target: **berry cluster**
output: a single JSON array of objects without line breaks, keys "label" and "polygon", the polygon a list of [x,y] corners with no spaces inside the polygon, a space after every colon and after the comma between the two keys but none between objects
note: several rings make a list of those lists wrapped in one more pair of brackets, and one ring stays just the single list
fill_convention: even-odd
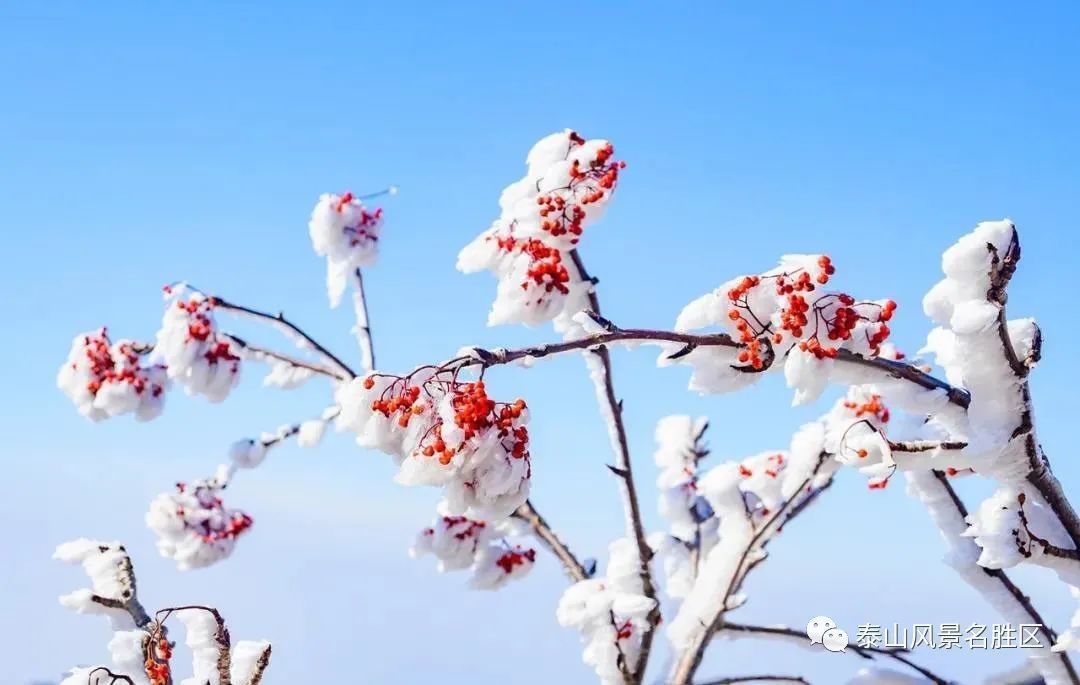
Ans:
[{"label": "berry cluster", "polygon": [[[593,158],[583,161],[577,158],[572,159],[568,170],[569,178],[567,185],[539,195],[536,199],[540,220],[540,229],[556,239],[567,235],[570,245],[575,245],[579,242],[587,212],[584,206],[596,204],[604,200],[617,185],[620,170],[626,167],[625,162],[613,160],[614,148],[610,142],[597,147]],[[570,144],[567,155],[587,143],[577,132],[569,131],[567,135]]]},{"label": "berry cluster", "polygon": [[[745,276],[733,288],[729,289],[727,295],[733,306],[728,312],[729,319],[734,322],[735,328],[744,347],[738,354],[739,363],[748,364],[756,370],[763,369],[764,363],[761,355],[762,345],[759,336],[766,331],[766,326],[757,321],[748,304],[747,295],[751,290],[759,285],[761,280],[759,276]],[[743,314],[740,309],[744,310],[755,319],[753,325]]]},{"label": "berry cluster", "polygon": [[[358,203],[358,213],[353,217],[352,221],[344,226],[343,233],[347,236],[350,248],[367,244],[378,240],[378,229],[381,225],[383,214],[382,208],[376,208],[372,212]],[[342,215],[353,202],[354,198],[353,192],[347,191],[337,201],[334,205],[335,212]]]},{"label": "berry cluster", "polygon": [[[140,365],[140,357],[132,343],[124,341],[114,346],[110,343],[106,328],[102,328],[95,334],[88,334],[83,337],[83,345],[90,378],[86,384],[87,391],[95,397],[105,383],[128,383],[137,394],[141,394],[149,387],[152,397],[159,397],[165,389],[161,385],[151,382]],[[71,370],[77,370],[78,362],[71,362]]]},{"label": "berry cluster", "polygon": [[[182,504],[176,506],[176,516],[183,520],[185,526],[193,530],[206,545],[228,540],[234,540],[249,529],[253,524],[253,518],[244,512],[236,511],[230,512],[224,517],[212,515],[204,516],[207,511],[213,514],[225,513],[223,500],[215,494],[216,489],[209,486],[200,484],[193,489],[195,508],[203,511],[192,517]],[[184,494],[187,489],[186,483],[180,482],[176,486],[179,494]]]},{"label": "berry cluster", "polygon": [[864,401],[845,400],[843,404],[845,408],[851,410],[856,418],[863,418],[868,415],[876,419],[882,423],[887,423],[890,418],[890,413],[888,408],[884,404],[880,395],[876,394],[872,394]]},{"label": "berry cluster", "polygon": [[146,656],[144,664],[145,673],[151,685],[167,685],[172,682],[171,666],[169,662],[173,654],[172,645],[158,630],[150,638],[146,647]]},{"label": "berry cluster", "polygon": [[[462,541],[468,538],[477,538],[481,532],[486,529],[486,523],[483,521],[475,520],[462,516],[443,516],[443,523],[448,530],[453,529],[465,524],[465,527],[453,533],[453,537],[458,540]],[[426,529],[428,530],[434,533],[434,529]]]},{"label": "berry cluster", "polygon": [[[483,380],[460,383],[452,376],[445,380],[449,372],[439,371],[432,378],[420,385],[411,384],[412,375],[394,379],[371,404],[371,410],[394,420],[400,428],[407,428],[414,417],[423,415],[435,402],[430,390],[435,387],[449,394],[453,425],[460,430],[461,440],[456,444],[448,444],[444,438],[444,418],[438,412],[429,412],[431,424],[423,434],[413,454],[428,457],[438,456],[441,465],[449,464],[455,455],[483,434],[491,430],[495,431],[504,450],[514,459],[528,458],[528,428],[517,423],[528,405],[520,398],[509,404],[496,402],[488,396]],[[376,374],[365,378],[362,382],[364,389],[371,390],[375,385]]]},{"label": "berry cluster", "polygon": [[534,549],[529,548],[515,547],[514,549],[508,550],[496,560],[495,564],[504,571],[508,575],[513,573],[515,567],[524,566],[526,561],[530,563],[534,562],[536,554]]},{"label": "berry cluster", "polygon": [[[776,479],[787,463],[784,454],[777,453],[769,456],[765,459],[763,473],[770,478]],[[745,478],[753,477],[754,470],[743,464],[739,464],[739,474]]]}]

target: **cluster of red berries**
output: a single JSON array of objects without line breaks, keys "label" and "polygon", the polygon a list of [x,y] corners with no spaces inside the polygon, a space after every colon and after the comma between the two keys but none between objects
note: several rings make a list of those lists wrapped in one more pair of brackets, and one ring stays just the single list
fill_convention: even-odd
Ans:
[{"label": "cluster of red berries", "polygon": [[189,340],[206,341],[213,332],[213,327],[207,313],[212,306],[211,300],[200,300],[193,297],[187,300],[176,300],[176,306],[189,314],[188,335]]},{"label": "cluster of red berries", "polygon": [[[91,378],[86,387],[91,394],[96,396],[105,382],[125,382],[131,384],[138,395],[145,391],[147,382],[139,367],[139,357],[129,344],[119,345],[118,351],[127,363],[124,367],[118,368],[111,352],[111,344],[104,327],[99,335],[84,337],[85,354],[89,362]],[[152,383],[151,390],[154,397],[161,395],[164,389],[159,385]],[[71,367],[77,370],[77,364],[73,362]]]},{"label": "cluster of red berries", "polygon": [[[728,311],[728,317],[735,323],[735,327],[739,334],[739,341],[744,344],[744,349],[740,350],[738,357],[739,363],[750,364],[755,370],[760,370],[764,364],[761,354],[762,346],[758,336],[764,331],[756,329],[743,315],[736,307]],[[745,298],[748,292],[760,283],[760,276],[745,276],[737,285],[729,290],[727,294],[730,301],[737,307],[743,307],[749,311]]]},{"label": "cluster of red berries", "polygon": [[[626,167],[625,162],[613,160],[614,147],[609,143],[597,150],[595,157],[583,165],[580,160],[572,160],[569,172],[571,179],[566,187],[553,190],[537,197],[542,230],[554,237],[570,235],[570,243],[576,245],[583,231],[583,222],[587,214],[583,206],[601,201],[617,184],[620,170]],[[585,140],[575,132],[570,132],[570,149],[584,144]]]},{"label": "cluster of red berries", "polygon": [[634,627],[631,621],[628,619],[621,624],[617,626],[616,638],[619,640],[629,639],[633,635]]},{"label": "cluster of red berries", "polygon": [[480,532],[486,528],[486,522],[478,520],[473,520],[463,516],[444,516],[443,521],[447,529],[453,528],[468,522],[468,526],[454,534],[454,538],[460,541],[470,538],[476,537]]},{"label": "cluster of red berries", "polygon": [[[783,454],[779,454],[770,455],[766,460],[766,466],[764,473],[771,478],[778,478],[780,471],[784,468],[786,461]],[[741,476],[748,478],[753,475],[753,470],[740,463],[739,468],[739,472]]]},{"label": "cluster of red berries", "polygon": [[[253,518],[248,514],[241,512],[234,512],[222,528],[215,528],[211,526],[210,519],[204,519],[196,526],[191,525],[186,517],[186,512],[183,506],[176,506],[176,515],[183,520],[186,527],[196,530],[203,542],[209,544],[222,540],[236,538],[253,526]],[[206,492],[214,492],[211,488],[201,485],[196,485],[196,498],[203,509],[218,509],[223,507],[223,500],[215,495],[206,496]],[[179,482],[175,484],[179,493],[184,493],[188,486],[183,482]]]},{"label": "cluster of red berries", "polygon": [[[215,364],[222,361],[233,362],[239,361],[240,357],[233,353],[231,346],[228,341],[216,341],[204,354],[204,358],[211,364]],[[234,371],[237,369],[234,364]]]},{"label": "cluster of red berries", "polygon": [[[582,224],[586,216],[585,210],[577,204],[571,204],[568,210],[566,200],[557,190],[537,197],[537,203],[540,207],[539,214],[543,219],[541,223],[541,229],[554,237],[560,237],[568,234],[574,236],[569,240],[573,244],[577,244],[583,231]],[[547,218],[551,215],[555,218]]]},{"label": "cluster of red berries", "polygon": [[165,637],[159,634],[156,638],[151,636],[147,649],[147,654],[144,663],[144,670],[151,685],[166,685],[172,681],[169,661],[172,656],[172,646]]},{"label": "cluster of red berries", "polygon": [[528,432],[526,427],[514,425],[526,408],[526,403],[520,398],[511,404],[499,404],[490,399],[486,392],[484,382],[480,380],[473,383],[464,383],[455,388],[452,400],[455,424],[464,431],[464,437],[466,441],[491,428],[497,429],[500,438],[510,438],[511,443],[508,450],[511,456],[520,459],[528,456]]},{"label": "cluster of red berries", "polygon": [[[350,245],[354,247],[359,244],[377,240],[377,236],[366,229],[379,223],[382,217],[382,208],[377,208],[370,212],[365,208],[361,208],[359,220],[355,226],[346,226],[345,232],[351,234]],[[335,211],[340,214],[355,197],[351,191],[343,194],[335,205]]]},{"label": "cluster of red berries", "polygon": [[[590,161],[587,169],[583,169],[579,160],[574,160],[571,165],[570,173],[571,177],[571,187],[577,196],[583,189],[586,193],[580,197],[581,204],[592,204],[600,201],[606,196],[607,192],[613,190],[617,184],[620,170],[626,167],[625,161],[611,161],[614,151],[613,146],[609,143],[597,151],[596,158]],[[585,188],[577,188],[578,184],[584,184]]]},{"label": "cluster of red berries", "polygon": [[843,403],[844,407],[852,411],[857,419],[869,414],[882,423],[888,423],[890,415],[889,409],[884,404],[880,395],[874,394],[866,401],[859,403],[848,400]]},{"label": "cluster of red berries", "polygon": [[542,287],[546,293],[557,291],[562,294],[568,294],[569,273],[564,263],[561,251],[547,245],[538,239],[518,240],[512,234],[504,237],[495,237],[496,243],[499,249],[508,253],[519,252],[529,257],[530,261],[526,274],[526,279],[519,285],[524,291],[534,286]]},{"label": "cluster of red berries", "polygon": [[535,562],[535,550],[530,548],[526,549],[517,546],[515,549],[506,551],[503,555],[498,558],[495,563],[507,574],[511,574],[515,566],[523,566],[526,560],[530,562]]},{"label": "cluster of red berries", "polygon": [[[387,419],[396,414],[399,427],[406,428],[412,416],[423,414],[426,405],[418,402],[421,390],[419,386],[409,386],[403,378],[389,388],[393,388],[400,382],[404,384],[400,391],[387,398],[384,391],[384,397],[374,400],[371,405],[371,410],[382,413]],[[371,390],[374,386],[374,378],[368,375],[362,382],[364,389]]]},{"label": "cluster of red berries", "polygon": [[521,284],[522,288],[527,290],[530,285],[529,279],[537,286],[543,288],[545,292],[557,291],[562,294],[568,294],[569,290],[566,284],[571,280],[568,271],[562,261],[562,254],[558,249],[547,246],[541,240],[531,239],[522,244],[521,251],[530,257],[530,262],[527,272],[527,280]]}]

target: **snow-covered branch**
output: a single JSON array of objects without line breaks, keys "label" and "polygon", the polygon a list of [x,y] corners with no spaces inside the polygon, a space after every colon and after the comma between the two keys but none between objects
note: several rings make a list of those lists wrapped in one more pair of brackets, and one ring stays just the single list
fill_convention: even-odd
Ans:
[{"label": "snow-covered branch", "polygon": [[71,670],[60,685],[111,685],[118,682],[133,685],[172,685],[175,677],[172,660],[175,643],[169,639],[166,621],[174,614],[186,627],[186,643],[193,655],[192,674],[182,684],[215,685],[259,685],[269,663],[271,648],[267,641],[242,641],[232,645],[224,620],[216,610],[206,606],[183,606],[161,610],[151,619],[136,597],[134,571],[129,557],[120,544],[82,539],[59,545],[53,557],[71,563],[81,563],[92,582],[92,588],[71,593],[60,598],[61,604],[80,613],[103,613],[110,618],[115,635],[108,644],[112,665],[108,666],[77,667]]}]

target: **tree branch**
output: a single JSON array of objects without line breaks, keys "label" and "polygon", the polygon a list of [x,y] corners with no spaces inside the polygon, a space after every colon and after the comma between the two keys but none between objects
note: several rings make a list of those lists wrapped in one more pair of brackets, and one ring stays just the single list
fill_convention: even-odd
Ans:
[{"label": "tree branch", "polygon": [[310,362],[265,348],[252,345],[245,340],[234,334],[228,333],[222,333],[223,337],[233,344],[240,348],[253,359],[269,358],[296,367],[306,369],[315,373],[339,380],[346,380],[347,378],[342,372],[320,364]]},{"label": "tree branch", "polygon": [[535,536],[543,542],[557,557],[572,580],[581,581],[589,578],[589,573],[567,546],[556,534],[544,518],[535,508],[532,502],[528,500],[511,515],[524,521],[529,524]]},{"label": "tree branch", "polygon": [[996,325],[1004,357],[1020,386],[1023,404],[1019,425],[1013,435],[1014,439],[1024,435],[1024,446],[1030,468],[1026,479],[1036,489],[1067,531],[1075,550],[1080,550],[1080,517],[1066,496],[1060,482],[1050,470],[1048,462],[1038,443],[1035,435],[1033,406],[1028,379],[1030,371],[1041,356],[1041,334],[1036,330],[1030,354],[1023,360],[1019,359],[1009,333],[1006,310],[1007,296],[1007,287],[1017,267],[1021,253],[1018,230],[1013,226],[1012,236],[1004,255],[999,255],[997,248],[992,244],[986,244],[991,255],[990,276],[990,286],[986,295],[988,301],[998,306]]},{"label": "tree branch", "polygon": [[[861,647],[857,645],[849,645],[849,649],[859,656],[866,659],[872,659],[879,657],[889,658],[905,665],[938,685],[951,685],[949,681],[918,665],[905,655],[911,652],[906,648],[893,648]],[[763,626],[725,622],[722,631],[748,635],[771,636],[780,636],[803,642],[809,639],[804,631],[800,631],[781,626]]]},{"label": "tree branch", "polygon": [[355,332],[361,352],[363,369],[367,372],[375,370],[375,360],[372,336],[369,321],[369,315],[361,269],[357,267],[352,274],[353,288],[353,303],[356,320]]},{"label": "tree branch", "polygon": [[815,489],[810,488],[829,455],[822,451],[814,468],[789,498],[758,527],[742,551],[730,580],[718,604],[715,616],[706,624],[706,628],[678,658],[670,679],[672,685],[684,685],[690,683],[700,665],[706,650],[714,634],[726,625],[725,617],[731,596],[740,588],[748,574],[759,562],[749,562],[752,552],[763,550],[771,539],[783,526],[806,508],[828,485]]},{"label": "tree branch", "polygon": [[230,302],[220,297],[203,293],[209,298],[215,307],[236,314],[245,315],[270,324],[281,330],[292,337],[297,338],[320,355],[332,366],[349,378],[355,378],[356,374],[351,368],[297,325],[286,318],[283,313],[273,314]]},{"label": "tree branch", "polygon": [[[973,564],[971,565],[981,573],[1001,585],[1016,608],[1031,619],[1033,625],[1038,625],[1047,649],[1057,640],[1057,635],[1049,626],[1028,597],[1002,569],[991,569]],[[952,515],[958,529],[963,526],[969,513],[967,507],[952,486],[945,473],[935,470],[931,473],[953,511]],[[1080,678],[1066,652],[1053,653],[1053,658],[1057,659],[1072,683],[1080,683]],[[939,528],[947,539],[951,533],[938,521]],[[969,539],[965,538],[970,545],[976,544]]]},{"label": "tree branch", "polygon": [[810,685],[809,681],[800,676],[768,675],[753,675],[751,676],[740,676],[723,678],[704,682],[697,685],[732,685],[740,683],[767,682],[778,682],[795,683],[805,685]]},{"label": "tree branch", "polygon": [[[647,616],[647,624],[642,633],[641,647],[636,664],[629,665],[632,682],[639,683],[643,681],[649,658],[655,630],[661,618],[657,596],[650,569],[652,551],[648,544],[640,510],[640,505],[633,477],[632,465],[622,413],[622,404],[616,396],[612,378],[612,367],[609,350],[602,345],[588,349],[591,356],[592,378],[611,437],[616,460],[614,472],[618,476],[623,496],[623,505],[627,520],[627,534],[636,539],[641,567],[642,594],[657,603]],[[581,281],[596,284],[595,280],[589,275],[577,250],[570,250],[570,257]],[[600,304],[595,289],[591,289],[588,296],[591,309],[601,316]]]}]

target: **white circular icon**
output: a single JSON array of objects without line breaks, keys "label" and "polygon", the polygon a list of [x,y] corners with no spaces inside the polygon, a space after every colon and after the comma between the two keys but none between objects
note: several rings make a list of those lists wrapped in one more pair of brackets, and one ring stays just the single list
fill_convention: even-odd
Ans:
[{"label": "white circular icon", "polygon": [[849,644],[849,638],[847,633],[842,629],[833,627],[826,631],[822,637],[822,643],[826,650],[832,652],[844,652]]},{"label": "white circular icon", "polygon": [[807,635],[810,639],[812,644],[822,644],[822,638],[826,631],[836,628],[836,623],[830,618],[826,616],[818,616],[813,618],[808,622],[806,630]]}]

